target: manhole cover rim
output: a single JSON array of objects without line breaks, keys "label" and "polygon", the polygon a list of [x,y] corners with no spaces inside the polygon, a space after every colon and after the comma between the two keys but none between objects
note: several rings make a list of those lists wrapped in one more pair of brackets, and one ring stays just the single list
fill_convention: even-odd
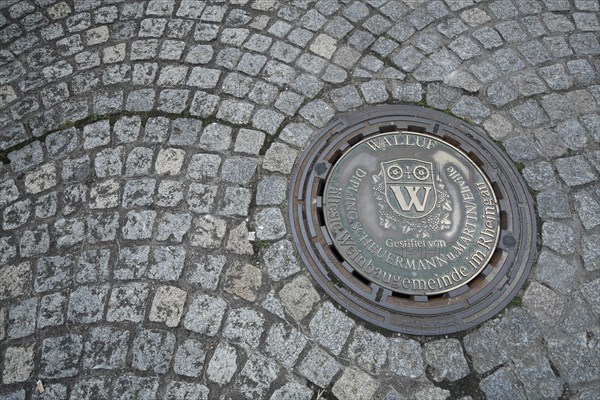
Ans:
[{"label": "manhole cover rim", "polygon": [[[481,129],[449,115],[437,111],[416,106],[396,106],[385,105],[362,110],[357,114],[343,114],[319,131],[297,160],[290,186],[289,217],[295,244],[303,262],[317,283],[336,301],[358,317],[381,327],[398,332],[427,335],[452,333],[472,327],[495,315],[508,304],[519,291],[529,274],[536,253],[537,235],[536,219],[532,199],[522,178],[510,160]],[[390,121],[395,121],[399,129],[404,129],[398,122],[424,127],[427,133],[443,140],[461,138],[459,149],[464,150],[463,145],[473,150],[481,156],[490,154],[498,175],[506,175],[502,188],[510,198],[499,198],[499,204],[510,200],[515,203],[508,214],[514,229],[511,235],[517,242],[511,252],[505,259],[510,259],[512,265],[502,265],[503,277],[496,279],[503,292],[501,297],[497,296],[498,288],[485,286],[488,290],[481,293],[482,298],[465,308],[448,303],[445,307],[437,307],[430,303],[424,313],[417,314],[401,305],[396,310],[372,308],[376,293],[366,297],[356,297],[349,286],[341,287],[326,274],[332,261],[323,258],[321,244],[313,242],[312,237],[321,226],[311,224],[311,211],[317,203],[311,185],[315,179],[320,179],[312,167],[323,160],[323,149],[331,147],[333,142],[342,143],[349,135],[347,129],[354,135],[358,129],[388,126]],[[355,304],[348,308],[347,303]],[[461,309],[458,316],[456,308]],[[501,233],[499,240],[504,239]]]}]

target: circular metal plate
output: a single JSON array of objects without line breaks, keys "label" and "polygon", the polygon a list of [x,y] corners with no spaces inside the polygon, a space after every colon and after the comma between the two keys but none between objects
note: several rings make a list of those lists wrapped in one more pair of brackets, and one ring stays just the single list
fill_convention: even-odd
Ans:
[{"label": "circular metal plate", "polygon": [[470,328],[492,317],[508,304],[525,282],[535,255],[536,226],[532,200],[520,175],[506,155],[480,130],[444,113],[416,106],[380,106],[339,118],[321,131],[300,157],[294,173],[289,204],[289,216],[295,243],[307,268],[322,288],[340,304],[359,317],[381,327],[403,333],[423,335],[446,334]]},{"label": "circular metal plate", "polygon": [[448,292],[466,284],[476,277],[487,264],[495,249],[499,233],[499,212],[496,199],[491,185],[479,167],[457,148],[432,135],[405,131],[385,133],[368,137],[355,145],[341,156],[329,173],[323,195],[325,225],[336,249],[353,269],[369,280],[383,287],[403,294],[428,296]]}]

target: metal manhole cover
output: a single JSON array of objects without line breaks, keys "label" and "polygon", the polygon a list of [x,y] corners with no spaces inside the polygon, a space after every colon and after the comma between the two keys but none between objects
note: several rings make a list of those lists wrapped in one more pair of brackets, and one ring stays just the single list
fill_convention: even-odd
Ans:
[{"label": "metal manhole cover", "polygon": [[522,179],[512,163],[481,130],[446,114],[417,106],[380,106],[342,117],[322,130],[299,158],[291,188],[289,215],[295,242],[306,266],[322,288],[344,307],[359,317],[381,327],[404,333],[423,335],[446,334],[470,328],[497,314],[517,293],[527,278],[536,249],[535,214],[530,196]]}]

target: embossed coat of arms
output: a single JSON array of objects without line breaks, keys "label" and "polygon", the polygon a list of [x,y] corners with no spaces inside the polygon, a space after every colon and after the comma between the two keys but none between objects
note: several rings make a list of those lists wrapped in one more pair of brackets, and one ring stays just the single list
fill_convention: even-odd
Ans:
[{"label": "embossed coat of arms", "polygon": [[409,233],[418,238],[425,238],[431,236],[431,232],[436,232],[450,228],[451,222],[449,216],[452,209],[451,199],[441,179],[434,169],[431,162],[415,159],[398,159],[380,163],[381,168],[379,174],[373,174],[373,190],[378,204],[379,218],[380,225],[387,229],[398,230],[405,234]]}]

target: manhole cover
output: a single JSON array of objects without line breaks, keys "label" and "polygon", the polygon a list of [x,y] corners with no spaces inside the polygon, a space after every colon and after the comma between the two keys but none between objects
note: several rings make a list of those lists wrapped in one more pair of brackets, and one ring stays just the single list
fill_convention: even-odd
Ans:
[{"label": "manhole cover", "polygon": [[531,199],[522,178],[511,162],[482,131],[458,119],[437,111],[415,106],[381,106],[341,117],[321,131],[300,157],[291,187],[289,215],[295,242],[306,266],[322,288],[344,307],[359,317],[381,327],[408,334],[429,335],[446,334],[470,328],[497,314],[517,293],[527,278],[535,252],[536,242],[535,215]]}]

